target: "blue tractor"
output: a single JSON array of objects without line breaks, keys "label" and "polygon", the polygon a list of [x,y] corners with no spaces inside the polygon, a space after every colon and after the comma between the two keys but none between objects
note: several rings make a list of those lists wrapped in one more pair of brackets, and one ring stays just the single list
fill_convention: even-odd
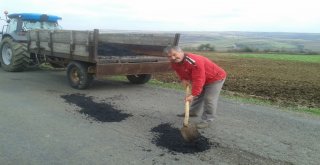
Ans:
[{"label": "blue tractor", "polygon": [[58,30],[62,28],[58,25],[58,20],[61,20],[61,17],[56,16],[52,15],[31,13],[22,13],[8,14],[8,12],[5,12],[5,17],[6,25],[4,25],[1,32],[2,36],[0,46],[0,57],[1,67],[6,71],[14,72],[18,71],[22,71],[29,66],[34,66],[42,63],[45,59],[44,55],[33,54],[28,52],[27,47],[28,43],[27,42],[27,31],[32,30],[39,29],[54,30]]}]

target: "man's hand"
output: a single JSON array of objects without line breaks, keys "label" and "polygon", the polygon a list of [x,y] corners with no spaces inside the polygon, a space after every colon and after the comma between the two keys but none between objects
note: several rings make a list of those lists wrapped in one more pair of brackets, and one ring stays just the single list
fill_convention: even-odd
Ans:
[{"label": "man's hand", "polygon": [[193,95],[190,95],[186,97],[185,100],[185,101],[189,101],[191,103],[193,101],[194,97]]},{"label": "man's hand", "polygon": [[181,83],[184,87],[191,86],[191,85],[190,81],[186,80],[182,80]]}]

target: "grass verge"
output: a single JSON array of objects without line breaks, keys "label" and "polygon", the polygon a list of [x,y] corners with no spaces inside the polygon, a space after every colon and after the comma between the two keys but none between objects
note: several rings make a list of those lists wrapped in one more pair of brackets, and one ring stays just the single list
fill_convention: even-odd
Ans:
[{"label": "grass verge", "polygon": [[286,110],[309,114],[313,115],[320,116],[320,108],[311,108],[300,106],[302,107],[291,106],[286,104],[282,104],[277,102],[272,102],[268,100],[255,96],[239,93],[227,91],[222,91],[221,94],[223,97],[240,102],[245,103],[253,104],[257,105],[268,106],[274,106],[281,109]]},{"label": "grass verge", "polygon": [[[316,108],[298,107],[294,107],[273,102],[258,97],[239,93],[235,92],[226,91],[222,91],[221,94],[224,97],[239,102],[252,104],[266,106],[275,106],[282,109],[287,110],[306,113],[313,115],[320,116],[320,108]],[[178,83],[165,83],[155,79],[151,79],[148,83],[150,85],[156,87],[160,87],[182,91],[185,89]],[[122,81],[127,81],[127,79],[123,76],[113,76],[108,79]]]}]

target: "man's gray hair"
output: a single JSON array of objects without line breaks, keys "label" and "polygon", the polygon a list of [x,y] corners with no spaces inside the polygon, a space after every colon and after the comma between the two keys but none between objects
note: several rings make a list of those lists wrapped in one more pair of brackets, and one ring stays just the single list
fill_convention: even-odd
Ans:
[{"label": "man's gray hair", "polygon": [[174,51],[179,52],[183,52],[183,50],[178,46],[169,46],[165,48],[164,48],[163,52],[164,54],[168,54],[169,52],[173,50]]}]

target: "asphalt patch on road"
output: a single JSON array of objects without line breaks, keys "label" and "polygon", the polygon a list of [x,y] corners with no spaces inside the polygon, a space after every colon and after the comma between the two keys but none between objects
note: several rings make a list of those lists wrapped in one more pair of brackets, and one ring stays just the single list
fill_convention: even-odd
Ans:
[{"label": "asphalt patch on road", "polygon": [[102,122],[120,122],[133,115],[130,114],[121,112],[121,110],[119,110],[115,109],[113,105],[111,103],[107,103],[103,102],[99,103],[93,101],[93,97],[82,94],[76,93],[78,94],[61,95],[61,96],[67,103],[76,105],[76,106],[80,107],[79,113],[83,114],[94,120]]},{"label": "asphalt patch on road", "polygon": [[174,154],[175,152],[180,153],[184,153],[191,154],[201,152],[208,150],[213,147],[217,147],[220,145],[217,143],[213,143],[209,141],[209,139],[201,135],[197,140],[191,143],[186,142],[183,138],[180,132],[180,129],[176,128],[173,128],[171,124],[169,123],[165,123],[157,126],[151,129],[151,133],[152,132],[156,134],[152,140],[152,143],[161,148],[165,148],[169,150],[170,153]]}]

